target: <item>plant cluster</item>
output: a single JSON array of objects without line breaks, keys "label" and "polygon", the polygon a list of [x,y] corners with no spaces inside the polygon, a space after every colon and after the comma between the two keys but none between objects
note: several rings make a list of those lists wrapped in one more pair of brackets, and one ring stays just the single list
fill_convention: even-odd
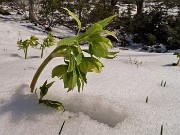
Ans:
[{"label": "plant cluster", "polygon": [[[111,41],[107,38],[101,35],[103,34],[110,35],[117,39],[116,35],[114,33],[107,30],[104,30],[104,27],[108,25],[116,15],[113,15],[103,20],[98,22],[93,25],[86,31],[82,34],[77,36],[68,37],[63,39],[58,42],[57,46],[50,54],[42,63],[36,72],[34,76],[30,86],[31,90],[31,92],[34,92],[35,86],[38,79],[41,73],[48,63],[54,58],[58,57],[63,58],[64,62],[64,64],[58,65],[52,70],[52,78],[56,77],[63,81],[64,85],[64,88],[68,88],[68,92],[73,90],[76,86],[78,87],[78,91],[79,93],[82,88],[83,91],[84,84],[88,82],[86,77],[88,72],[91,72],[100,73],[102,69],[104,66],[99,59],[102,58],[111,59],[115,58],[115,57],[118,52],[109,52],[108,49],[112,47],[113,47]],[[55,101],[43,100],[43,98],[47,93],[49,88],[52,86],[53,82],[49,83],[48,84],[46,80],[42,87],[40,87],[40,99],[39,101],[44,103],[49,106],[54,107],[57,109],[62,109],[63,107],[61,103]],[[79,19],[75,16],[75,14],[68,10],[69,9],[64,8],[78,24],[78,33],[81,29],[81,23]],[[79,46],[81,42],[85,42],[89,45],[89,49],[83,49]]]},{"label": "plant cluster", "polygon": [[28,49],[29,47],[33,47],[33,48],[38,46],[40,44],[41,54],[41,58],[43,57],[43,53],[45,48],[48,47],[53,46],[55,44],[55,40],[53,36],[53,34],[49,33],[46,38],[43,39],[43,43],[41,45],[38,41],[39,39],[39,38],[35,36],[34,35],[29,38],[31,39],[27,39],[23,41],[22,39],[18,40],[18,41],[17,43],[20,51],[22,49],[23,50],[25,55],[25,59],[27,59],[27,55]]},{"label": "plant cluster", "polygon": [[39,44],[38,40],[40,40],[35,36],[34,35],[29,38],[31,39],[27,39],[23,41],[21,40],[23,39],[18,40],[17,43],[20,51],[22,49],[23,50],[25,55],[25,60],[27,58],[27,54],[28,50],[29,47],[33,47],[33,48]]}]

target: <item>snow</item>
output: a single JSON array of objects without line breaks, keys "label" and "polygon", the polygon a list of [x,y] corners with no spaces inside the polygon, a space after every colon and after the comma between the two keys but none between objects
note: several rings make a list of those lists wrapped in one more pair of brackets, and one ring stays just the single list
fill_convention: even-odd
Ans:
[{"label": "snow", "polygon": [[[46,56],[54,49],[52,48],[47,49],[43,59],[39,58],[40,54],[40,50],[35,48],[29,48],[27,61],[24,58],[23,50],[18,50],[16,43],[18,39],[24,39],[28,38],[32,35],[36,35],[42,39],[47,35],[41,31],[30,23],[1,19],[5,16],[1,16],[0,23],[0,109],[0,135],[41,135],[57,135],[65,119],[65,124],[61,134],[66,135],[147,135],[160,134],[161,126],[163,124],[163,135],[180,135],[180,80],[179,74],[180,70],[180,66],[171,66],[172,63],[177,62],[176,56],[171,53],[153,53],[141,52],[137,50],[121,50],[114,48],[111,50],[120,52],[116,58],[112,60],[102,60],[105,66],[101,74],[90,73],[87,78],[88,82],[83,91],[84,92],[78,93],[76,88],[73,92],[67,92],[63,87],[62,82],[57,79],[55,84],[50,90],[46,98],[61,101],[65,107],[65,112],[55,110],[38,103],[37,95],[30,93],[29,85],[34,74],[38,67]],[[46,79],[51,80],[51,70],[58,64],[64,62],[58,58],[53,60],[45,69],[40,78],[36,86],[37,87],[41,86]],[[65,28],[61,28],[62,36],[73,34],[70,30],[65,31]],[[162,80],[167,83],[165,87],[161,86]],[[148,103],[145,102],[148,95]]]}]

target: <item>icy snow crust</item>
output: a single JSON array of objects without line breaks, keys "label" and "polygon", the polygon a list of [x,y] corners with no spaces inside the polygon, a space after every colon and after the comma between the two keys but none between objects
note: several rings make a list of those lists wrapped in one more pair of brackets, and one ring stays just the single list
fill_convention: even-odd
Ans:
[{"label": "icy snow crust", "polygon": [[[34,48],[29,48],[28,59],[23,59],[24,55],[22,50],[18,50],[16,42],[20,38],[24,39],[28,38],[32,35],[36,35],[42,39],[46,34],[36,29],[29,29],[32,24],[22,23],[0,19],[0,135],[57,135],[64,120],[66,121],[61,134],[64,135],[146,135],[156,135],[160,134],[161,124],[164,128],[163,135],[180,135],[180,75],[180,67],[174,67],[169,65],[178,60],[172,53],[165,53],[161,54],[141,52],[134,50],[122,50],[114,60],[102,60],[105,66],[101,74],[90,73],[87,78],[89,83],[85,86],[84,91],[79,94],[76,89],[72,92],[67,93],[63,86],[62,82],[57,80],[55,84],[50,90],[46,98],[60,101],[64,104],[66,111],[64,112],[55,110],[39,104],[35,94],[30,93],[29,85],[34,74],[40,64],[53,48],[47,49],[43,59],[39,59],[40,50]],[[51,69],[58,64],[63,63],[62,59],[54,59],[45,69],[40,78],[36,86],[39,87],[47,79],[51,82]],[[167,82],[165,87],[160,86],[162,80]],[[67,34],[61,27],[61,32]],[[148,104],[145,101],[148,95]],[[112,50],[117,52],[117,48]]]}]

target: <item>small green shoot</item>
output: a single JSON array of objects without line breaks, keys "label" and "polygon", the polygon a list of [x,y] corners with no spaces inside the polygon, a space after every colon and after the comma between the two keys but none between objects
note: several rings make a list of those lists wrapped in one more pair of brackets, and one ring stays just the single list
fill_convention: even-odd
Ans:
[{"label": "small green shoot", "polygon": [[50,87],[53,85],[54,81],[50,83],[47,84],[47,79],[42,86],[40,88],[40,100],[42,100],[42,99],[47,93]]},{"label": "small green shoot", "polygon": [[54,108],[58,110],[64,110],[64,106],[62,105],[63,104],[57,101],[47,100],[43,100],[43,98],[47,93],[49,89],[53,84],[55,82],[47,83],[47,80],[46,80],[43,85],[43,86],[40,87],[40,94],[39,103],[42,103],[50,107]]},{"label": "small green shoot", "polygon": [[65,122],[65,120],[62,125],[58,135],[60,135],[64,126]]},{"label": "small green shoot", "polygon": [[161,125],[161,128],[160,135],[163,135],[163,125]]},{"label": "small green shoot", "polygon": [[53,46],[55,43],[55,37],[54,39],[53,34],[49,33],[47,37],[43,39],[43,44],[42,42],[40,49],[41,47],[41,59],[43,57],[43,53],[45,48],[48,47]]},{"label": "small green shoot", "polygon": [[173,63],[172,65],[175,66],[179,65],[180,61],[180,51],[176,53],[173,54],[176,55],[178,59],[177,63]]},{"label": "small green shoot", "polygon": [[38,40],[40,40],[35,36],[34,35],[30,37],[31,38],[23,41],[22,40],[22,39],[17,41],[17,42],[19,49],[17,50],[22,50],[20,49],[24,50],[25,58],[26,60],[27,58],[27,53],[29,46],[34,47],[38,45],[39,44]]},{"label": "small green shoot", "polygon": [[146,98],[146,103],[148,103],[148,95]]}]

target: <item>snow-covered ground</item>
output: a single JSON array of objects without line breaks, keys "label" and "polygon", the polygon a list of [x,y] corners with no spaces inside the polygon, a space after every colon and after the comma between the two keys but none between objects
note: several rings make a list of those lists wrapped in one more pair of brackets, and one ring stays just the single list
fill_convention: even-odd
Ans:
[{"label": "snow-covered ground", "polygon": [[[53,87],[50,90],[46,98],[60,101],[64,104],[66,111],[64,112],[55,110],[46,106],[39,104],[35,94],[30,93],[29,85],[34,74],[40,64],[43,60],[53,48],[47,49],[43,59],[39,58],[41,50],[37,49],[29,48],[27,60],[23,59],[24,55],[22,50],[18,50],[16,43],[18,39],[24,39],[28,38],[32,35],[36,35],[42,39],[46,34],[42,32],[31,24],[27,23],[10,20],[11,16],[4,20],[1,15],[0,24],[0,135],[58,135],[60,128],[65,119],[65,124],[63,129],[61,135],[143,135],[160,135],[161,127],[163,124],[163,135],[180,135],[180,66],[171,66],[172,62],[177,62],[177,58],[171,53],[162,53],[164,54],[142,52],[135,50],[121,50],[117,57],[112,60],[102,60],[105,66],[101,74],[90,73],[87,78],[89,83],[85,87],[83,92],[78,93],[76,88],[73,92],[68,93],[63,87],[62,82],[57,80]],[[55,59],[46,67],[39,80],[36,86],[39,87],[46,79],[51,80],[51,71],[58,63],[62,63],[62,59]],[[62,27],[60,30],[63,35],[73,34],[68,29],[69,33]],[[162,80],[167,83],[165,87],[161,86]],[[114,51],[120,50],[117,47]],[[145,102],[148,96],[148,103]]]}]

